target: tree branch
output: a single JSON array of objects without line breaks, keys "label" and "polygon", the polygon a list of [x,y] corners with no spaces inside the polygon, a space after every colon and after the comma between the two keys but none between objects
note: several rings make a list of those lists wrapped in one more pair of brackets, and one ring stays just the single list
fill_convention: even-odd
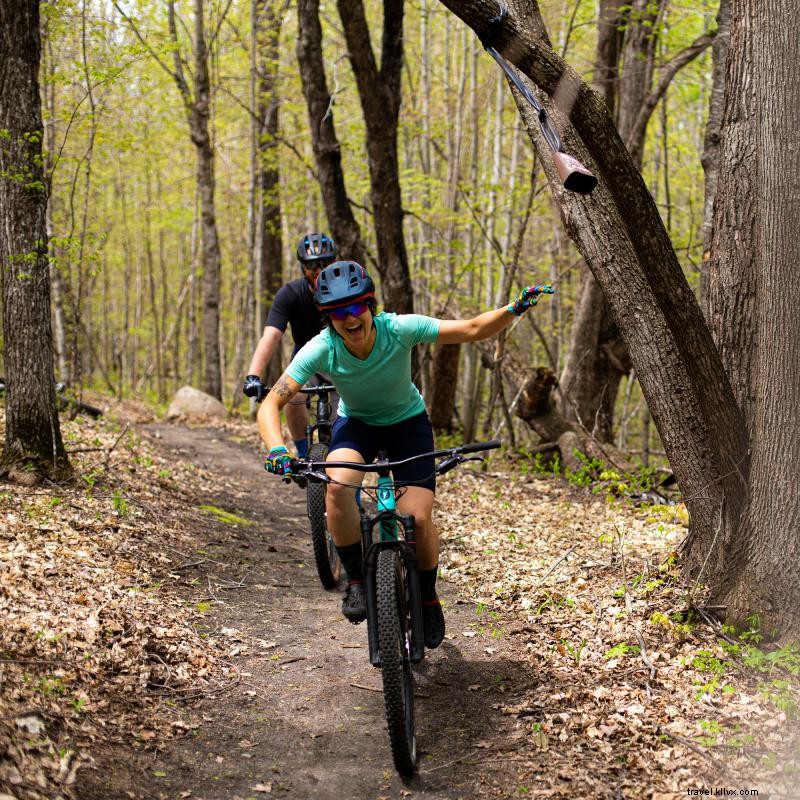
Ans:
[{"label": "tree branch", "polygon": [[657,104],[663,97],[676,74],[685,66],[695,59],[712,44],[716,35],[716,31],[712,31],[701,36],[686,48],[678,53],[665,63],[661,69],[658,83],[645,100],[640,109],[626,143],[635,161],[640,164],[641,150],[644,140],[644,133],[650,118]]}]

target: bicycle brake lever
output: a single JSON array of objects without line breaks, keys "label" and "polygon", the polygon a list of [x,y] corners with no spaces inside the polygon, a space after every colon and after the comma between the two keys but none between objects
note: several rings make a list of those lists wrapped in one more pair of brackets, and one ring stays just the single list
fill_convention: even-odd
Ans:
[{"label": "bicycle brake lever", "polygon": [[444,474],[459,465],[462,461],[467,460],[458,455],[454,455],[447,458],[440,463],[436,471],[439,475]]},{"label": "bicycle brake lever", "polygon": [[330,483],[331,479],[325,472],[321,472],[310,470],[301,476],[315,481],[325,483]]}]

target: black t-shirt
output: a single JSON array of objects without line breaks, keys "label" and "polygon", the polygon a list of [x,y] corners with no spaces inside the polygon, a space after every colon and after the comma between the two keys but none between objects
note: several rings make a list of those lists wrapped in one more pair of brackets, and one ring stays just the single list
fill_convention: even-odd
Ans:
[{"label": "black t-shirt", "polygon": [[306,278],[299,278],[284,285],[276,294],[266,322],[267,326],[275,327],[285,333],[287,325],[291,325],[291,331],[294,342],[294,354],[298,351],[303,345],[320,332],[324,325],[324,321],[314,302],[310,286]]}]

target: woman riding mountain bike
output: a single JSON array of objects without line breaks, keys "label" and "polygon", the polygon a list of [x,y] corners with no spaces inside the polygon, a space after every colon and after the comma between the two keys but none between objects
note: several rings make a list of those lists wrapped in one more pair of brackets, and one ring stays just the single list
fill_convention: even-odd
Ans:
[{"label": "woman riding mountain bike", "polygon": [[[314,299],[328,326],[298,352],[268,395],[257,414],[261,437],[269,449],[265,466],[268,471],[280,475],[291,474],[291,460],[281,432],[280,411],[314,372],[326,373],[340,395],[339,418],[334,425],[327,461],[370,463],[379,451],[385,451],[393,462],[434,450],[433,434],[421,394],[411,380],[411,349],[420,342],[450,344],[478,341],[493,336],[536,303],[540,294],[554,292],[549,285],[528,286],[508,305],[465,320],[444,320],[413,314],[376,313],[375,285],[365,269],[353,261],[338,261],[325,268],[318,277]],[[436,591],[440,536],[432,518],[435,483],[435,464],[432,458],[412,462],[394,471],[395,480],[406,488],[397,501],[397,511],[415,518],[416,548],[420,577],[425,647],[437,648],[445,635],[445,621]],[[328,526],[348,580],[341,613],[354,624],[366,617],[359,510],[354,500],[355,487],[361,484],[364,474],[352,469],[330,468],[326,499]]]}]

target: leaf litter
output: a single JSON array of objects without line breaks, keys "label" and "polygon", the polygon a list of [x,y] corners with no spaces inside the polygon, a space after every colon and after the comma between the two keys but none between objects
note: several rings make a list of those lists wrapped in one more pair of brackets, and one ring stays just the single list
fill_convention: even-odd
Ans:
[{"label": "leaf litter", "polygon": [[[499,652],[529,666],[538,679],[530,687],[509,687],[500,711],[512,722],[514,733],[499,755],[488,737],[460,761],[459,769],[480,769],[486,759],[516,762],[515,786],[481,783],[480,795],[563,797],[685,797],[689,788],[716,787],[757,790],[761,796],[795,797],[799,761],[797,660],[771,661],[755,670],[691,609],[703,602],[680,581],[678,552],[687,527],[683,507],[637,507],[618,500],[607,501],[558,479],[537,479],[495,458],[489,471],[462,469],[457,480],[443,480],[437,496],[437,520],[443,535],[441,575],[477,609],[472,629],[447,633],[450,639],[482,637],[487,659]],[[70,485],[34,489],[0,486],[0,795],[22,800],[73,799],[77,770],[92,768],[95,748],[107,741],[158,751],[170,737],[186,736],[203,724],[186,701],[224,691],[240,679],[227,660],[241,641],[234,627],[206,633],[204,619],[214,599],[187,602],[185,568],[214,556],[196,557],[191,530],[213,523],[197,498],[214,495],[211,475],[200,465],[167,458],[117,416],[63,422],[63,432],[78,478]],[[234,420],[218,425],[222,433],[258,447],[252,424]],[[120,412],[137,423],[149,419],[144,408],[130,403]],[[259,795],[273,791],[269,782],[252,786]]]}]

